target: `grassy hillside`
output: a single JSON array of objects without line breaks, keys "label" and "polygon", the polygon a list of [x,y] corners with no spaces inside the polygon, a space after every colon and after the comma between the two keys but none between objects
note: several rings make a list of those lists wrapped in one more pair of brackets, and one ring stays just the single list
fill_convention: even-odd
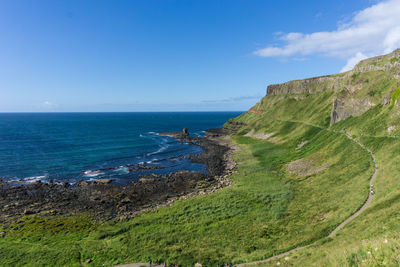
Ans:
[{"label": "grassy hillside", "polygon": [[[400,227],[399,217],[400,211],[400,179],[400,152],[400,109],[398,101],[400,87],[398,75],[400,69],[398,65],[388,70],[371,70],[366,72],[341,74],[345,79],[340,82],[354,86],[359,85],[360,90],[354,92],[344,89],[319,92],[312,96],[309,101],[306,96],[301,102],[292,100],[290,108],[285,106],[285,110],[297,110],[297,113],[284,112],[280,109],[271,110],[281,103],[288,103],[296,95],[288,95],[284,98],[279,96],[265,97],[255,108],[279,116],[268,119],[273,121],[282,116],[286,119],[299,120],[305,123],[311,123],[326,127],[333,131],[345,130],[354,136],[369,149],[374,152],[379,169],[374,185],[375,193],[370,207],[357,218],[343,229],[333,238],[324,238],[309,247],[294,253],[284,259],[280,259],[267,263],[259,264],[259,266],[275,266],[278,262],[282,266],[400,266],[400,237],[399,233]],[[307,102],[312,104],[319,114],[332,110],[332,106],[324,110],[325,102],[316,103],[311,99],[316,98],[322,99],[322,94],[330,97],[327,104],[337,97],[345,98],[367,99],[374,104],[364,113],[357,116],[351,116],[330,126],[311,111],[303,108]],[[258,128],[265,123],[271,123],[264,117],[270,117],[266,115],[246,114],[237,120],[246,121]],[[367,68],[369,63],[373,66],[382,66],[388,62],[398,62],[399,58],[390,58],[394,55],[389,55],[373,60],[369,59],[359,64],[362,68]],[[281,97],[277,102],[272,99]],[[348,205],[345,200],[341,205]]]},{"label": "grassy hillside", "polygon": [[[197,261],[212,265],[218,261],[241,262],[265,258],[275,253],[320,239],[359,207],[366,197],[368,176],[372,172],[370,158],[357,146],[341,134],[301,123],[280,121],[273,125],[269,125],[268,130],[276,132],[276,142],[272,143],[238,135],[233,139],[244,148],[235,158],[240,164],[237,174],[233,176],[234,185],[211,195],[199,197],[177,203],[171,207],[159,209],[157,212],[144,214],[128,222],[96,225],[87,218],[61,218],[57,219],[26,218],[6,230],[7,236],[0,240],[0,263],[5,265],[48,264],[77,266],[88,258],[93,259],[93,265],[145,261],[149,258],[165,260],[171,263],[178,262],[186,266],[191,265]],[[305,175],[288,171],[287,164],[301,158],[306,158],[316,168],[328,164],[328,167],[314,174]],[[299,142],[305,138],[310,143],[298,149]],[[342,206],[338,199],[348,204]]]},{"label": "grassy hillside", "polygon": [[[234,156],[239,165],[237,174],[232,176],[233,185],[215,193],[177,202],[170,207],[161,208],[154,212],[147,212],[129,221],[101,223],[94,222],[89,215],[62,217],[48,217],[28,216],[6,228],[0,230],[6,236],[0,239],[0,266],[81,266],[88,258],[93,261],[87,266],[96,266],[148,261],[149,258],[187,266],[200,262],[205,266],[215,266],[217,262],[228,262],[239,263],[262,259],[304,244],[314,244],[279,261],[284,266],[346,266],[396,264],[398,259],[400,198],[400,149],[398,136],[400,132],[400,108],[397,103],[399,83],[398,78],[397,56],[390,55],[375,61],[360,62],[359,70],[320,79],[295,81],[273,87],[272,93],[263,98],[253,109],[257,113],[246,113],[234,120],[246,123],[239,132],[230,138],[243,149]],[[368,182],[374,170],[372,159],[366,151],[343,134],[342,129],[353,134],[375,154],[379,168],[372,204],[364,213],[344,228],[333,238],[326,238],[329,232],[357,210],[366,200],[369,188]],[[277,265],[275,260],[262,265]],[[338,119],[331,123],[334,111]],[[394,68],[380,70],[388,64]]]}]

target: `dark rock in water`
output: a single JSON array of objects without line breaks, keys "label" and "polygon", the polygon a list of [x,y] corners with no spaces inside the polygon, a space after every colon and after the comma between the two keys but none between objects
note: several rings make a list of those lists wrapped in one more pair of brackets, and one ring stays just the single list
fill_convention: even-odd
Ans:
[{"label": "dark rock in water", "polygon": [[184,127],[186,128],[183,128],[183,135],[185,136],[189,136],[189,133],[188,128]]},{"label": "dark rock in water", "polygon": [[156,166],[151,166],[147,165],[139,164],[137,166],[138,170],[154,170],[161,169],[164,167]]}]

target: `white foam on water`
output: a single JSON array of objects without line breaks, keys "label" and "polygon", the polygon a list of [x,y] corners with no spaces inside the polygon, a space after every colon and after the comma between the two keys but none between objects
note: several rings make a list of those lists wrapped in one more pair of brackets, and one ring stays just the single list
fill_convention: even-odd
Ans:
[{"label": "white foam on water", "polygon": [[113,170],[116,172],[122,173],[126,174],[129,173],[129,168],[125,166],[120,166],[115,169]]},{"label": "white foam on water", "polygon": [[[22,181],[23,181],[27,183],[33,183],[39,181],[40,181],[47,178],[47,176],[45,175],[41,175],[43,176],[35,176],[23,178]],[[17,180],[20,181],[22,180]]]},{"label": "white foam on water", "polygon": [[155,155],[164,151],[170,146],[167,139],[163,138],[161,141],[161,143],[159,145],[160,148],[157,150],[153,152],[145,154],[147,155],[145,156],[150,156]]},{"label": "white foam on water", "polygon": [[148,164],[150,164],[155,162],[159,160],[158,158],[155,158],[153,159],[145,162]]},{"label": "white foam on water", "polygon": [[145,155],[150,156],[155,155],[164,151],[170,146],[168,145],[164,145],[162,146],[157,150],[153,152],[147,154]]},{"label": "white foam on water", "polygon": [[92,171],[94,170],[88,170],[84,172],[84,176],[89,177],[95,177],[100,175],[105,173],[101,172],[103,171],[98,170]]}]

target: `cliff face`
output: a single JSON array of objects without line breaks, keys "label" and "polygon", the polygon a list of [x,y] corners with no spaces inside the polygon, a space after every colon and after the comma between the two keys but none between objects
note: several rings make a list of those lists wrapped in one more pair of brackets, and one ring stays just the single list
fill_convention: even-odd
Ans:
[{"label": "cliff face", "polygon": [[375,105],[376,104],[371,103],[368,99],[362,99],[346,98],[342,99],[338,98],[335,98],[333,102],[331,116],[330,120],[330,124],[333,124],[343,119],[345,119],[351,116],[358,116],[369,110],[369,108]]},{"label": "cliff face", "polygon": [[356,65],[354,69],[348,72],[332,75],[291,81],[280,84],[275,84],[267,86],[267,94],[266,98],[275,96],[303,99],[309,95],[325,93],[332,93],[331,101],[332,106],[330,122],[332,124],[352,116],[359,116],[377,104],[382,104],[386,105],[390,103],[391,95],[399,84],[400,70],[400,49],[398,49],[387,55],[370,58],[362,61]]},{"label": "cliff face", "polygon": [[310,94],[325,90],[333,90],[337,89],[337,84],[338,78],[330,76],[321,76],[323,77],[318,77],[301,80],[290,81],[285,83],[279,84],[272,84],[267,87],[267,95],[279,95],[296,94],[300,94],[305,93]]}]

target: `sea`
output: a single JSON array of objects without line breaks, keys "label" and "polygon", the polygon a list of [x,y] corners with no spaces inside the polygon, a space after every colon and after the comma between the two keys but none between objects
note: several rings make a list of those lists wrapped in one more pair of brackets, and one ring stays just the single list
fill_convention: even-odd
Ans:
[{"label": "sea", "polygon": [[[229,119],[239,115],[243,112],[130,112],[128,113],[0,113],[0,178],[7,181],[15,181],[19,183],[31,183],[37,181],[47,182],[49,181],[74,183],[79,180],[113,179],[113,183],[125,184],[138,179],[140,175],[147,172],[166,173],[183,170],[206,172],[206,165],[191,162],[185,155],[197,154],[203,151],[201,147],[188,144],[167,136],[159,136],[160,132],[182,131],[184,127],[188,128],[191,136],[203,136],[206,129],[220,127]],[[128,171],[137,164],[158,167],[158,170],[143,170],[139,172]]]}]

